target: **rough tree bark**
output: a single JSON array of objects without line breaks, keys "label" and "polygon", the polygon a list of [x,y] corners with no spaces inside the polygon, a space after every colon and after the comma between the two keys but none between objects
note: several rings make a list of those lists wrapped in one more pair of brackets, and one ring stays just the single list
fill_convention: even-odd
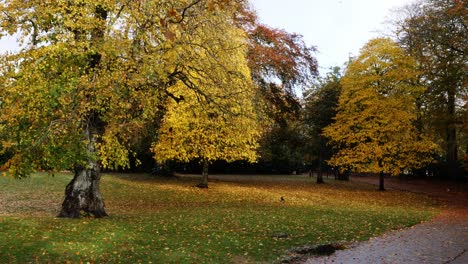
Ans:
[{"label": "rough tree bark", "polygon": [[99,218],[107,216],[103,199],[100,194],[99,188],[100,174],[98,169],[91,168],[76,167],[75,174],[71,182],[67,186],[65,192],[65,197],[59,217],[74,218],[79,218],[82,212]]},{"label": "rough tree bark", "polygon": [[[99,188],[100,174],[100,166],[98,161],[89,158],[86,166],[79,165],[75,167],[74,177],[65,190],[65,197],[63,202],[61,211],[58,216],[60,217],[73,218],[79,218],[82,212],[93,215],[97,218],[99,218],[107,216],[103,199],[102,199]],[[88,121],[85,130],[85,136],[88,141],[87,150],[89,156],[92,157],[92,154],[96,151],[95,147],[97,130],[92,121]]]}]

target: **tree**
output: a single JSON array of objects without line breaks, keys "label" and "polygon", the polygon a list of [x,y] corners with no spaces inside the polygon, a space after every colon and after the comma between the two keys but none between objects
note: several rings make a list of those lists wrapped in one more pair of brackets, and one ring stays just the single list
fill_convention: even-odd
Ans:
[{"label": "tree", "polygon": [[271,83],[275,83],[275,79],[279,80],[282,89],[290,94],[293,94],[293,88],[297,86],[310,86],[312,82],[317,75],[317,61],[313,55],[317,49],[306,45],[301,35],[293,33],[289,33],[284,30],[272,28],[257,22],[254,17],[253,21],[245,26],[249,39],[248,59],[253,78],[255,82],[264,88]]},{"label": "tree", "polygon": [[454,0],[425,0],[399,10],[402,18],[395,20],[397,41],[418,61],[418,66],[422,72],[420,82],[428,88],[424,96],[419,102],[421,111],[425,114],[421,117],[422,128],[433,133],[439,145],[445,150],[444,157],[446,161],[446,172],[448,177],[462,179],[463,175],[458,157],[462,156],[464,144],[459,140],[464,136],[461,115],[463,104],[459,104],[468,93],[468,89],[466,85],[466,53],[468,38],[467,26],[466,1]]},{"label": "tree", "polygon": [[465,172],[468,172],[468,95],[466,96],[465,97],[465,101],[463,115],[463,128],[462,126],[464,132],[463,137],[464,135],[464,143],[466,147],[466,151],[464,155],[464,161],[463,159],[464,164],[464,168]]},{"label": "tree", "polygon": [[380,173],[380,190],[384,190],[384,174],[398,175],[408,169],[421,167],[432,160],[432,155],[437,147],[423,135],[419,133],[414,124],[417,117],[416,106],[416,100],[425,90],[417,84],[418,73],[415,69],[415,61],[409,56],[392,40],[385,38],[371,39],[361,50],[359,57],[350,63],[342,80],[342,92],[339,99],[338,111],[334,123],[324,129],[324,135],[329,138],[331,143],[338,148],[337,153],[330,159],[329,163],[335,166],[341,166],[363,172]]},{"label": "tree", "polygon": [[302,105],[294,89],[310,87],[318,74],[317,67],[317,62],[314,56],[315,48],[307,46],[301,35],[270,27],[259,23],[254,13],[246,10],[241,18],[242,24],[248,35],[248,63],[254,83],[260,88],[262,97],[265,103],[264,110],[266,114],[272,121],[269,125],[267,131],[262,139],[260,151],[263,160],[276,165],[281,172],[296,170],[303,162],[305,137],[302,125],[301,114]]},{"label": "tree", "polygon": [[[208,167],[211,162],[218,160],[224,160],[229,162],[240,160],[255,161],[257,157],[258,140],[262,134],[258,113],[255,105],[258,95],[250,78],[250,73],[246,61],[245,50],[242,45],[245,40],[245,34],[239,29],[233,29],[228,25],[223,30],[224,34],[216,37],[215,43],[223,43],[209,52],[201,55],[206,58],[205,64],[196,65],[189,65],[194,69],[206,69],[210,72],[220,72],[224,70],[238,73],[227,78],[223,76],[215,76],[211,78],[197,71],[192,72],[197,77],[188,85],[183,85],[182,81],[171,87],[170,91],[177,99],[183,96],[183,100],[171,100],[167,103],[168,107],[159,132],[159,138],[153,148],[157,162],[164,162],[168,160],[176,160],[186,162],[198,159],[203,166],[202,181],[197,187],[208,188]],[[188,88],[193,85],[204,89],[203,96]],[[206,39],[192,39],[193,42],[206,41]],[[217,64],[209,62],[213,59],[217,60]]]},{"label": "tree", "polygon": [[[99,190],[100,168],[128,167],[132,138],[137,137],[159,114],[167,97],[180,101],[183,95],[177,97],[170,91],[173,86],[185,85],[187,89],[208,100],[210,95],[200,77],[212,81],[220,79],[240,78],[238,71],[226,70],[244,66],[241,60],[229,62],[230,67],[225,67],[213,56],[221,51],[231,54],[231,50],[219,49],[229,41],[212,42],[225,34],[224,30],[233,25],[234,16],[245,7],[246,1],[201,0],[153,1],[84,0],[76,1],[0,1],[1,32],[18,33],[26,44],[19,53],[3,56],[0,61],[0,134],[2,153],[9,153],[10,157],[3,167],[8,169],[16,176],[23,177],[37,169],[57,170],[62,169],[74,169],[74,179],[67,185],[60,217],[79,217],[82,211],[100,218],[107,215]],[[222,87],[227,82],[219,82],[220,89],[229,87]]]},{"label": "tree", "polygon": [[335,67],[329,72],[325,78],[320,79],[318,84],[314,87],[306,92],[304,98],[305,102],[304,113],[304,120],[307,130],[309,146],[308,147],[311,152],[312,156],[318,160],[317,183],[323,183],[323,168],[325,161],[331,158],[333,151],[328,144],[328,140],[323,135],[323,129],[332,123],[337,111],[338,103],[338,99],[341,92],[341,86],[340,81],[342,77],[340,67]]}]

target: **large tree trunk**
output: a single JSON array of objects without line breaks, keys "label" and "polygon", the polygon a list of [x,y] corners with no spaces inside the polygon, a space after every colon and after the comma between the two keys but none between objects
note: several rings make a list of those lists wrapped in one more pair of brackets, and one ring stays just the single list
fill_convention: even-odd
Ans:
[{"label": "large tree trunk", "polygon": [[99,190],[100,172],[96,167],[92,168],[77,167],[75,170],[75,174],[73,179],[67,186],[65,192],[65,197],[59,217],[75,218],[79,218],[82,212],[93,215],[97,218],[107,216],[105,209],[104,203]]},{"label": "large tree trunk", "polygon": [[201,183],[198,184],[197,187],[202,188],[208,188],[208,174],[209,162],[206,160],[203,161],[203,165],[202,176]]},{"label": "large tree trunk", "polygon": [[76,218],[80,217],[82,211],[85,213],[94,215],[97,218],[107,216],[104,207],[104,203],[99,191],[100,171],[100,163],[92,158],[96,152],[95,146],[96,142],[96,134],[99,132],[96,126],[97,122],[97,118],[95,116],[92,118],[88,118],[84,131],[84,135],[88,143],[87,146],[88,161],[86,166],[76,166],[74,177],[65,190],[65,197],[59,217]]}]

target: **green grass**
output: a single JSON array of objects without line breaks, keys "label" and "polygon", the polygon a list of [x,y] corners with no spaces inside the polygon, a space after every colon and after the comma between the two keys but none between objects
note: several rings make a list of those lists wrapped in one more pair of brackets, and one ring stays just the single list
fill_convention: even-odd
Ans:
[{"label": "green grass", "polygon": [[[433,217],[438,211],[436,204],[429,198],[411,193],[393,191],[381,192],[375,191],[375,187],[362,184],[330,181],[324,185],[315,185],[310,178],[296,181],[254,182],[212,182],[208,191],[192,187],[197,181],[160,179],[139,175],[104,175],[101,186],[109,217],[104,219],[83,218],[79,219],[64,219],[56,218],[63,196],[64,187],[72,177],[68,174],[59,174],[54,177],[44,174],[37,174],[27,179],[15,180],[0,176],[0,263],[81,263],[218,263],[241,262],[274,262],[289,249],[296,246],[322,244],[339,241],[351,241],[366,240],[389,230],[410,226]],[[288,234],[288,238],[276,238],[275,234]],[[282,196],[287,202],[279,202]]]}]

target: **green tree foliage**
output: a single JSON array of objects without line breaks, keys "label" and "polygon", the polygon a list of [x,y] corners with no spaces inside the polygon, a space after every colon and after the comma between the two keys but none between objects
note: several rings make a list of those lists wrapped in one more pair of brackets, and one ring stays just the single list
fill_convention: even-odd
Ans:
[{"label": "green tree foliage", "polygon": [[342,91],[339,101],[338,112],[334,123],[324,129],[324,133],[339,150],[330,160],[329,164],[352,169],[362,172],[381,173],[381,185],[379,189],[383,190],[383,173],[397,175],[408,169],[421,167],[432,160],[432,155],[436,148],[434,144],[419,133],[414,124],[417,117],[416,104],[417,98],[424,92],[424,88],[417,84],[418,73],[415,68],[415,61],[409,56],[392,40],[385,38],[378,38],[370,41],[362,48],[359,57],[350,63],[342,80]]},{"label": "green tree foliage", "polygon": [[466,132],[463,128],[462,111],[464,98],[468,93],[468,87],[466,83],[466,71],[467,59],[466,55],[468,39],[467,22],[467,1],[455,0],[426,0],[410,5],[400,11],[401,18],[396,21],[397,28],[396,33],[399,42],[418,62],[418,66],[422,72],[420,82],[428,88],[424,96],[419,102],[421,110],[424,114],[421,118],[422,124],[421,128],[431,132],[438,143],[445,150],[444,157],[448,168],[444,177],[461,178],[462,173],[458,159],[462,157],[466,146],[463,142],[466,138]]},{"label": "green tree foliage", "polygon": [[331,158],[333,151],[331,147],[327,144],[328,142],[327,138],[323,137],[323,129],[332,123],[337,111],[338,99],[341,92],[341,72],[340,68],[336,67],[324,77],[320,79],[317,85],[307,91],[304,96],[305,101],[304,114],[304,121],[308,138],[308,153],[311,157],[311,160],[315,160],[318,166],[317,169],[317,183],[323,183],[322,173],[324,168],[325,161]]},{"label": "green tree foliage", "polygon": [[232,45],[227,45],[228,40],[220,41],[234,24],[236,14],[245,8],[246,1],[197,0],[157,1],[82,0],[72,1],[18,1],[0,1],[0,32],[17,33],[24,42],[24,47],[19,53],[3,56],[0,61],[1,98],[0,129],[2,152],[11,153],[11,157],[3,166],[18,176],[24,176],[37,169],[75,169],[75,177],[67,187],[61,215],[67,217],[78,217],[83,210],[96,216],[105,216],[104,205],[99,193],[99,167],[115,168],[128,166],[132,138],[138,137],[159,114],[169,96],[177,100],[182,99],[183,94],[174,94],[173,86],[184,86],[197,96],[209,99],[211,85],[219,80],[219,89],[231,89],[224,86],[230,78],[242,78],[235,69],[237,65],[244,67],[243,60],[232,60],[229,67],[225,67],[226,60],[218,60],[218,54],[232,54]]}]

